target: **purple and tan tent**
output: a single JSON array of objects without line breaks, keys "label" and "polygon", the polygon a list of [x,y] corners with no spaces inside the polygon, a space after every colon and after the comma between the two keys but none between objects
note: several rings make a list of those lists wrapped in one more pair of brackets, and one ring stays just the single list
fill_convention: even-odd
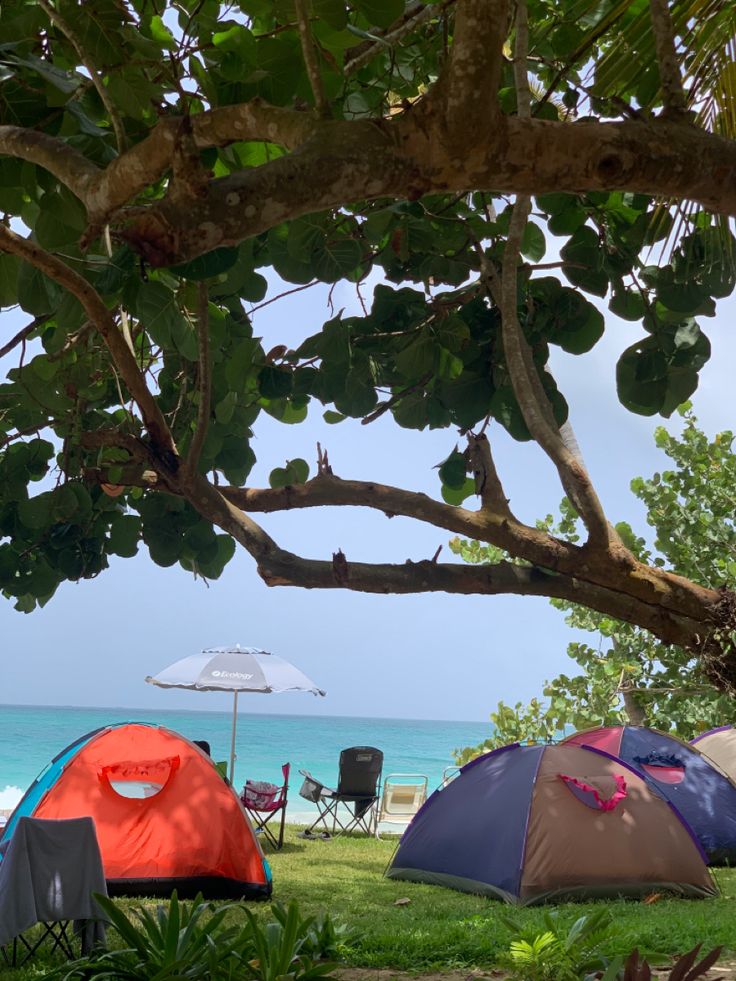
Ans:
[{"label": "purple and tan tent", "polygon": [[595,728],[578,732],[564,740],[563,745],[575,744],[595,747],[616,756],[642,773],[650,785],[674,805],[692,829],[706,853],[711,865],[736,864],[736,785],[716,762],[711,763],[702,741],[693,746],[670,734],[648,727],[626,725]]},{"label": "purple and tan tent", "polygon": [[691,740],[691,744],[709,760],[723,771],[732,781],[736,782],[736,726],[729,724],[705,732]]},{"label": "purple and tan tent", "polygon": [[651,788],[641,774],[603,751],[577,746],[522,746],[515,744],[484,755],[468,763],[451,783],[432,794],[403,836],[387,872],[388,877],[451,887],[524,905],[560,899],[642,895],[665,890],[691,897],[716,895],[716,890],[697,839],[673,806]]}]

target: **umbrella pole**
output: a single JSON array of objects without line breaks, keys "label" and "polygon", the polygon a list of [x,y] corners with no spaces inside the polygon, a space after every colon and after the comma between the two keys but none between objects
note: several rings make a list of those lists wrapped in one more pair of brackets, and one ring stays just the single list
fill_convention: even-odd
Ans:
[{"label": "umbrella pole", "polygon": [[235,742],[236,738],[237,713],[238,695],[238,690],[234,691],[232,728],[230,760],[230,783],[232,787],[234,785]]}]

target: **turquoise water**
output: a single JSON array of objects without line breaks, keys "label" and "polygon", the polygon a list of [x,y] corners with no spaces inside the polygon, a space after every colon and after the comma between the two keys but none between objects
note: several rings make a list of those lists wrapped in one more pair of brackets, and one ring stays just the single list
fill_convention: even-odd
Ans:
[{"label": "turquoise water", "polygon": [[[306,769],[328,786],[335,786],[340,749],[355,745],[373,745],[384,751],[384,775],[399,772],[427,774],[431,790],[441,782],[444,768],[453,765],[452,750],[479,743],[489,735],[488,723],[315,716],[249,714],[243,710],[238,717],[235,782],[239,788],[247,778],[280,782],[282,762],[292,763],[292,787],[290,816],[310,812],[310,805],[298,798],[299,769]],[[208,740],[215,760],[230,759],[231,713],[203,711],[160,711],[100,708],[0,706],[0,808],[13,807],[27,787],[50,760],[80,735],[105,725],[128,720],[161,724],[192,739]]]}]

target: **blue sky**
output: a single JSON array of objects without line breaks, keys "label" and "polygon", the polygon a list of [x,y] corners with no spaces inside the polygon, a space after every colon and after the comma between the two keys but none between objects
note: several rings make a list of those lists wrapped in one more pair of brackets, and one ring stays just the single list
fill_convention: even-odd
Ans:
[{"label": "blue sky", "polygon": [[[514,597],[380,596],[265,587],[248,555],[240,551],[219,580],[207,586],[180,569],[155,567],[144,549],[135,559],[112,559],[111,567],[96,580],[63,585],[45,609],[24,616],[0,599],[2,678],[0,703],[228,710],[231,696],[155,689],[142,680],[174,660],[207,647],[233,643],[263,647],[294,661],[329,693],[325,700],[297,695],[242,698],[243,711],[440,719],[485,719],[500,699],[510,703],[539,693],[543,679],[571,666],[564,649],[576,636],[546,600]],[[628,489],[631,477],[652,474],[666,459],[654,448],[652,433],[661,420],[634,416],[621,407],[615,395],[615,360],[642,332],[641,325],[621,322],[606,311],[607,331],[595,351],[581,357],[554,354],[555,376],[571,407],[571,421],[610,520],[629,520],[641,534],[646,529],[643,510]],[[322,407],[314,403],[305,424],[286,428],[264,415],[256,425],[257,464],[248,483],[265,486],[271,469],[298,455],[308,460],[313,472],[317,440],[328,450],[334,472],[343,478],[372,479],[438,495],[439,483],[434,465],[445,458],[458,440],[454,430],[419,433],[401,430],[385,417],[366,427],[350,420],[333,427],[322,422]],[[316,510],[262,516],[262,524],[286,549],[325,559],[340,547],[349,560],[398,561],[431,557],[451,536],[435,528],[359,509]],[[562,495],[554,470],[535,446],[514,443],[498,426],[489,430],[499,471],[516,514],[529,521],[555,510]],[[722,302],[717,318],[701,322],[713,345],[713,359],[702,371],[700,388],[693,400],[701,425],[710,433],[734,426],[733,367],[736,362],[735,301]],[[254,327],[267,349],[278,343],[292,343],[316,331],[327,317],[325,288],[319,286],[278,302],[255,314]],[[0,342],[8,339],[27,319],[16,310],[0,315]],[[336,309],[358,310],[352,287],[340,285],[333,298]],[[677,416],[667,424],[677,430]]]}]

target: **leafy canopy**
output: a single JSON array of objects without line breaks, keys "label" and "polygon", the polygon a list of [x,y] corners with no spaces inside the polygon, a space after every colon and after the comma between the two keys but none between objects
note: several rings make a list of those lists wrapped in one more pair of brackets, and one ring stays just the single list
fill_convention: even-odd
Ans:
[{"label": "leafy canopy", "polygon": [[[478,493],[488,539],[507,548],[509,520],[495,521],[487,481],[462,449],[451,452],[438,471],[444,503],[429,511],[419,496],[376,495],[374,485],[339,484],[321,456],[316,481],[300,457],[274,470],[263,492],[243,490],[255,463],[254,436],[263,412],[289,426],[320,408],[329,423],[388,414],[404,429],[450,429],[475,439],[494,420],[520,441],[533,437],[552,453],[569,408],[548,366],[551,345],[584,356],[606,329],[605,310],[639,325],[639,338],[620,353],[616,371],[619,399],[631,412],[668,415],[694,392],[711,347],[701,323],[735,287],[734,242],[726,220],[711,213],[730,210],[728,171],[733,114],[732,6],[674,0],[670,25],[678,37],[674,74],[665,56],[669,28],[655,25],[644,0],[534,0],[518,4],[515,26],[506,0],[238,0],[183,0],[167,5],[144,0],[6,0],[0,9],[0,307],[23,311],[28,323],[0,348],[8,368],[0,390],[0,590],[25,612],[48,601],[61,581],[96,576],[114,555],[130,557],[144,544],[154,562],[217,579],[239,543],[253,555],[266,582],[387,591],[432,588],[502,592],[510,583],[473,580],[436,564],[420,570],[299,559],[276,544],[248,513],[319,504],[362,504],[455,528],[463,501]],[[333,314],[296,348],[259,337],[256,311],[271,283],[280,290],[346,282],[361,296],[362,316]],[[600,610],[631,589],[631,621],[649,624],[653,617],[637,578],[603,563],[590,574],[589,602]],[[568,590],[577,554],[514,523],[517,552],[544,570],[553,552],[559,577],[546,590]],[[669,582],[661,633],[691,637],[714,601]],[[549,450],[522,387],[525,372],[554,436]],[[520,372],[502,335],[507,322],[529,364]],[[517,231],[515,207],[531,191],[531,219]],[[380,279],[371,299],[358,292],[369,273]],[[560,472],[576,470],[562,453]]]}]

